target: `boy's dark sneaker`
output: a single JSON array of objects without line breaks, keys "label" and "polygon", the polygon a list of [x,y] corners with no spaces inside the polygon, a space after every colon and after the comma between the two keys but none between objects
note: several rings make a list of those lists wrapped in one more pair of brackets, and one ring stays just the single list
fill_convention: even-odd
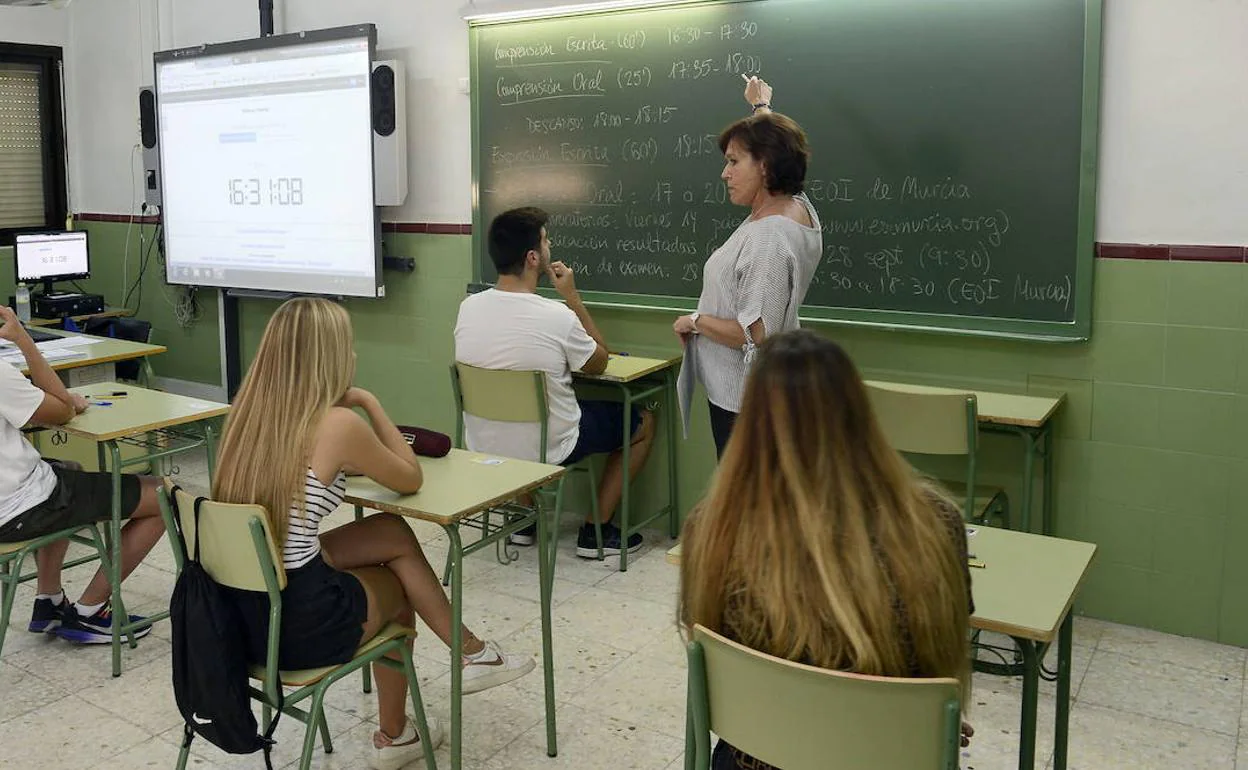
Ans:
[{"label": "boy's dark sneaker", "polygon": [[[582,558],[595,559],[599,556],[594,527],[591,523],[583,523],[578,533],[576,555]],[[618,556],[621,552],[621,533],[618,527],[612,522],[601,524],[604,556]],[[640,549],[643,539],[641,533],[634,533],[628,540],[628,552],[632,553]]]},{"label": "boy's dark sneaker", "polygon": [[535,524],[518,531],[509,536],[509,542],[514,545],[523,546],[530,546],[534,544],[537,533],[537,525]]},{"label": "boy's dark sneaker", "polygon": [[[56,631],[58,636],[69,641],[82,644],[110,644],[112,640],[112,616],[111,603],[105,603],[93,616],[83,618],[72,603],[65,609],[60,627]],[[142,638],[150,633],[152,627],[149,626],[134,632],[135,638]],[[129,619],[131,623],[143,620],[142,616],[131,615]]]},{"label": "boy's dark sneaker", "polygon": [[67,608],[71,608],[72,604],[62,596],[61,604],[56,604],[50,599],[35,599],[31,619],[27,629],[33,633],[47,633],[55,631],[62,623],[64,614]]}]

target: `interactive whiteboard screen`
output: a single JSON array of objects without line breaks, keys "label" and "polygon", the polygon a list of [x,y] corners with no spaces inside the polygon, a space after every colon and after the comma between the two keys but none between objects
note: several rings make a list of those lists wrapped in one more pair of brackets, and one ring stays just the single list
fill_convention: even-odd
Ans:
[{"label": "interactive whiteboard screen", "polygon": [[375,27],[362,25],[160,52],[155,57],[167,281],[174,284],[347,296],[381,296],[379,217],[374,203],[373,138],[371,122],[370,77],[375,45]]}]

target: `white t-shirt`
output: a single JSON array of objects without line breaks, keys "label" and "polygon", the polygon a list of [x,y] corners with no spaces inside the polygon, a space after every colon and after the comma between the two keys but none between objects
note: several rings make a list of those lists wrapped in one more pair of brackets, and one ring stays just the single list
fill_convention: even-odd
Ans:
[{"label": "white t-shirt", "polygon": [[21,428],[27,424],[43,401],[44,393],[27,380],[17,368],[6,362],[0,362],[0,525],[4,524],[30,508],[48,499],[55,488],[56,478],[50,466],[42,460],[37,450],[22,435]]},{"label": "white t-shirt", "polygon": [[[461,304],[455,330],[455,361],[482,368],[541,371],[545,373],[548,410],[547,463],[559,463],[570,455],[578,440],[581,411],[572,388],[572,371],[582,368],[595,353],[597,346],[573,311],[562,303],[530,293],[508,292],[492,289],[469,296]],[[488,420],[465,414],[465,441],[469,449],[525,460],[539,460],[540,425],[536,423],[513,423]]]}]

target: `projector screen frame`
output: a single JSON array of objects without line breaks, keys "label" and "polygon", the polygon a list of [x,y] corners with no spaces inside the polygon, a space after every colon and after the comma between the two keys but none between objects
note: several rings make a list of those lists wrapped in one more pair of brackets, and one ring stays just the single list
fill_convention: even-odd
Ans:
[{"label": "projector screen frame", "polygon": [[[155,52],[153,56],[153,88],[157,125],[159,174],[166,188],[160,218],[166,222],[169,208],[168,179],[165,163],[165,150],[160,125],[160,104],[161,92],[159,75],[161,64],[243,53],[249,53],[308,44],[364,39],[368,42],[368,71],[365,76],[370,76],[377,59],[377,30],[374,24],[367,23],[216,43],[195,45]],[[369,293],[337,290],[317,291],[258,285],[237,281],[202,279],[205,277],[177,278],[172,274],[168,257],[164,262],[165,281],[168,285],[219,289],[223,291],[260,292],[291,295],[366,298],[385,298],[383,274],[383,248],[381,234],[381,214],[375,199],[375,154],[372,125],[373,97],[371,86],[365,86],[368,97],[369,194],[372,202],[373,288]]]}]

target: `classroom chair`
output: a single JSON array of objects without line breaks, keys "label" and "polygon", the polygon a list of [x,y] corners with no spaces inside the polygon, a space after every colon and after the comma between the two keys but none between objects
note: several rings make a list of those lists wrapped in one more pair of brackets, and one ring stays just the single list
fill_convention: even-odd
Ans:
[{"label": "classroom chair", "polygon": [[[464,447],[464,413],[485,419],[507,422],[536,423],[540,425],[537,458],[539,462],[546,463],[548,420],[544,373],[537,371],[491,370],[456,362],[450,368],[452,384],[456,402],[456,446]],[[604,559],[596,477],[588,458],[585,463],[572,466],[569,471],[588,473],[592,509],[599,560]],[[569,474],[565,474],[558,481],[555,488],[555,522],[560,521],[565,485]],[[448,583],[450,565],[448,557],[443,583]],[[551,535],[557,538],[557,525]]]},{"label": "classroom chair", "polygon": [[[121,317],[93,317],[85,320],[82,326],[83,333],[146,344],[150,342],[152,324],[145,320]],[[119,380],[138,382],[142,375],[145,383],[150,384],[153,380],[153,374],[146,356],[137,360],[117,362],[115,366],[116,375]]]},{"label": "classroom chair", "polygon": [[0,583],[3,587],[0,608],[0,651],[2,651],[16,597],[17,588],[20,584],[37,578],[37,571],[22,575],[22,569],[27,557],[32,556],[41,548],[57,541],[67,539],[72,542],[89,546],[95,550],[94,554],[67,561],[64,565],[66,569],[99,559],[102,564],[108,565],[108,553],[98,529],[94,524],[80,527],[73,527],[35,539],[13,543],[0,543]]},{"label": "classroom chair", "polygon": [[[416,636],[416,629],[392,622],[360,647],[351,661],[340,666],[290,671],[279,670],[277,659],[282,607],[282,593],[287,578],[263,507],[255,505],[233,505],[195,498],[167,481],[159,492],[159,502],[168,535],[175,544],[175,561],[180,574],[184,553],[194,553],[196,540],[202,536],[200,559],[207,573],[216,583],[236,589],[268,593],[271,608],[266,663],[262,666],[251,666],[249,676],[261,686],[249,686],[251,697],[262,705],[262,728],[268,730],[274,707],[307,725],[299,769],[307,770],[312,762],[318,728],[327,754],[334,752],[323,704],[328,688],[343,678],[374,663],[404,671],[428,770],[437,770],[411,651],[405,641]],[[190,746],[184,742],[178,759],[177,770],[186,768]],[[307,712],[296,705],[311,697],[311,708]],[[399,654],[399,663],[383,656],[391,653]],[[295,689],[278,698],[282,687]],[[177,545],[179,539],[187,551]]]},{"label": "classroom chair", "polygon": [[711,732],[761,761],[785,770],[957,770],[961,717],[959,682],[951,678],[898,678],[870,676],[817,668],[759,653],[696,624],[687,649],[689,668],[685,768],[689,770],[708,770],[711,766]]},{"label": "classroom chair", "polygon": [[962,499],[964,519],[983,524],[994,515],[1007,530],[1011,526],[1008,496],[1001,487],[977,485],[977,403],[974,393],[955,391],[936,391],[899,385],[880,386],[868,384],[867,388],[873,410],[886,437],[896,450],[906,455],[960,456],[965,458],[964,477],[956,480],[941,480],[942,485],[957,499]]}]

